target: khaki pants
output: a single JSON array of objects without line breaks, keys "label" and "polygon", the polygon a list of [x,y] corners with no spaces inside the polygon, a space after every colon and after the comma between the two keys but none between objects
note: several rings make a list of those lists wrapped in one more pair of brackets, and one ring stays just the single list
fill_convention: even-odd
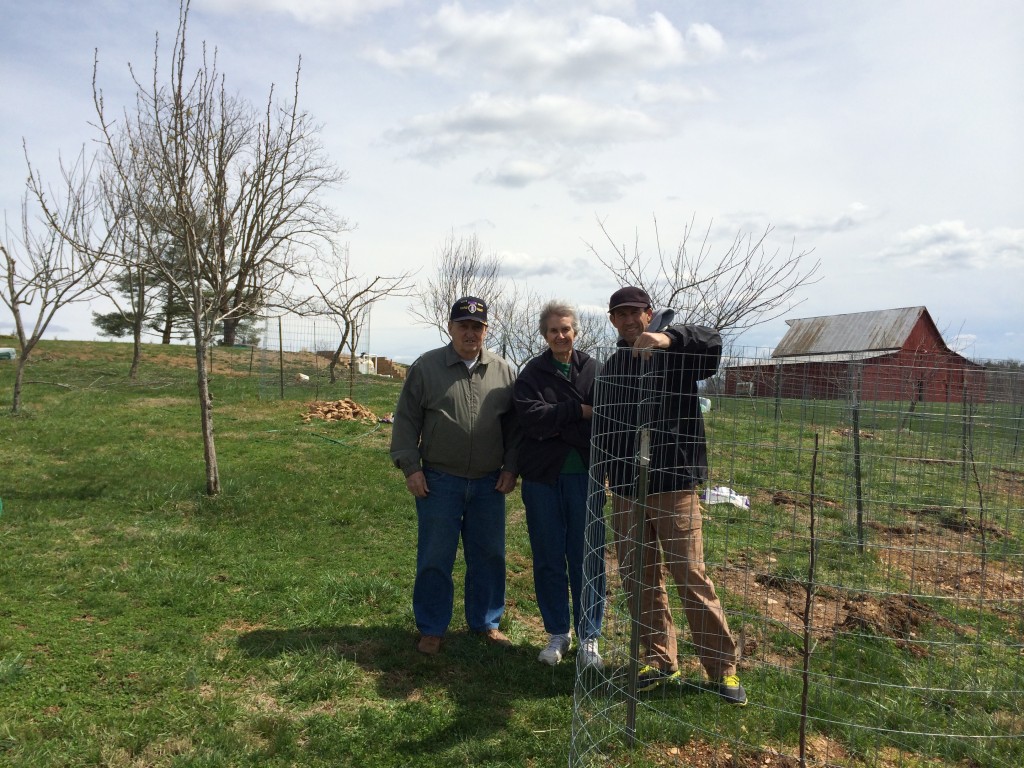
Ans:
[{"label": "khaki pants", "polygon": [[[678,670],[677,637],[666,589],[665,569],[670,572],[675,582],[692,635],[697,654],[709,677],[714,679],[736,673],[737,649],[712,581],[707,576],[703,557],[702,520],[699,496],[695,490],[649,494],[643,513],[644,568],[640,579],[641,591],[640,641],[646,653],[645,663],[670,671]],[[612,523],[616,536],[616,547],[621,579],[630,598],[630,609],[634,611],[633,596],[636,588],[636,548],[637,532],[632,529],[637,517],[633,510],[634,500],[612,495]]]}]

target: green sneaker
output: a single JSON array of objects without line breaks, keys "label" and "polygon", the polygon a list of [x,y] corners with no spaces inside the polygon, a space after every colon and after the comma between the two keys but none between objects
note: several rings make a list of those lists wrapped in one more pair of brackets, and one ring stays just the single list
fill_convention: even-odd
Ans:
[{"label": "green sneaker", "polygon": [[738,675],[724,675],[716,684],[718,693],[720,697],[730,704],[743,707],[747,705],[747,697],[744,689],[740,682]]},{"label": "green sneaker", "polygon": [[681,672],[677,670],[673,672],[668,671],[649,665],[643,665],[638,672],[637,681],[637,692],[644,692],[652,690],[663,683],[678,681],[681,677]]}]

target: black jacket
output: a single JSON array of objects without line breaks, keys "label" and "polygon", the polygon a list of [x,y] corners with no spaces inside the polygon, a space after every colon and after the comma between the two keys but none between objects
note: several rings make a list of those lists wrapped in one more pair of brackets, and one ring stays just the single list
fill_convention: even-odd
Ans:
[{"label": "black jacket", "polygon": [[594,446],[591,458],[598,467],[599,475],[606,475],[614,492],[631,498],[637,494],[639,435],[643,428],[649,428],[651,444],[647,493],[654,493],[691,489],[708,478],[708,463],[703,418],[700,410],[697,382],[715,375],[721,358],[722,340],[717,329],[696,325],[673,325],[664,331],[672,341],[667,351],[655,351],[646,361],[620,340],[618,349],[605,363],[595,385]]},{"label": "black jacket", "polygon": [[588,459],[591,431],[591,420],[582,418],[582,404],[592,405],[593,386],[597,369],[596,361],[585,353],[574,349],[570,363],[570,378],[566,379],[555,365],[550,349],[526,363],[517,378],[513,390],[514,403],[524,437],[519,452],[519,472],[524,479],[549,484],[555,484],[566,458],[572,448],[576,448],[586,464]]}]

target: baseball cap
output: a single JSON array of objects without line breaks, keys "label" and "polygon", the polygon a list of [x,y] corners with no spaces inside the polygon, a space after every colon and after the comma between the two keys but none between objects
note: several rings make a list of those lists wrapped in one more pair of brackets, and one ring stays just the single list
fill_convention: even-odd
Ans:
[{"label": "baseball cap", "polygon": [[468,296],[458,299],[452,306],[450,314],[450,322],[456,322],[462,320],[471,320],[479,322],[485,325],[488,323],[487,310],[487,306],[485,302],[477,297]]},{"label": "baseball cap", "polygon": [[609,313],[618,307],[623,306],[639,307],[645,309],[652,306],[650,298],[646,292],[638,287],[627,286],[619,289],[612,294],[609,301]]}]

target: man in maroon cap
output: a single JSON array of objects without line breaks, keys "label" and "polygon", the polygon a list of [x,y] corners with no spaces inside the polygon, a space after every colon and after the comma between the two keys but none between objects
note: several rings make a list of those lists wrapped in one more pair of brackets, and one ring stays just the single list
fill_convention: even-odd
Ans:
[{"label": "man in maroon cap", "polygon": [[[666,568],[675,580],[697,653],[714,690],[729,704],[746,705],[746,695],[737,675],[737,648],[715,589],[705,570],[702,536],[702,518],[698,486],[708,478],[707,451],[697,383],[717,373],[723,342],[717,329],[682,323],[661,329],[651,328],[654,309],[646,291],[628,285],[612,294],[609,304],[610,321],[619,334],[618,349],[607,361],[599,377],[594,413],[595,465],[603,461],[612,494],[612,521],[623,584],[633,594],[640,589],[639,632],[644,655],[637,686],[641,692],[681,678],[677,655],[677,635],[670,610],[665,577]],[[649,435],[649,461],[644,488],[640,488],[639,434]]]}]

